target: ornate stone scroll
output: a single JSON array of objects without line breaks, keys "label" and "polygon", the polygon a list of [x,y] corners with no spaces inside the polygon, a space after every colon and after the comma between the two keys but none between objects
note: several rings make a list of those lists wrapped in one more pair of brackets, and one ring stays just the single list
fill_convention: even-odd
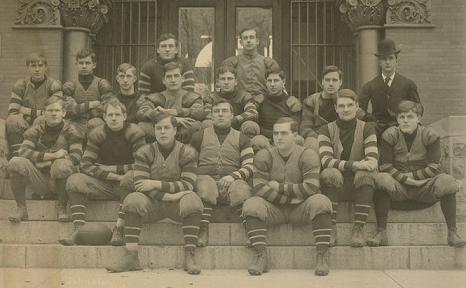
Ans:
[{"label": "ornate stone scroll", "polygon": [[376,25],[380,26],[384,24],[385,20],[385,12],[387,8],[385,2],[381,0],[338,0],[336,3],[337,7],[342,14],[342,18],[350,27],[354,32],[357,27],[368,25]]},{"label": "ornate stone scroll", "polygon": [[431,24],[431,0],[388,0],[388,8],[386,18],[386,24]]},{"label": "ornate stone scroll", "polygon": [[19,0],[17,8],[17,15],[15,20],[15,24],[24,25],[60,25],[60,14],[58,8],[60,4],[60,0]]}]

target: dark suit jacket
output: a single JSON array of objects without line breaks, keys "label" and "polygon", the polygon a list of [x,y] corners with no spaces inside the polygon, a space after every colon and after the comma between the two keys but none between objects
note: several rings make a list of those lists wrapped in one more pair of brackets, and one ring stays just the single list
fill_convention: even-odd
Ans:
[{"label": "dark suit jacket", "polygon": [[360,107],[367,112],[368,104],[370,100],[372,103],[372,115],[380,122],[388,124],[392,126],[396,124],[396,114],[395,112],[400,102],[404,100],[412,101],[417,103],[421,103],[416,84],[411,80],[395,72],[395,76],[389,88],[384,81],[381,74],[370,81],[364,84],[360,97]]}]

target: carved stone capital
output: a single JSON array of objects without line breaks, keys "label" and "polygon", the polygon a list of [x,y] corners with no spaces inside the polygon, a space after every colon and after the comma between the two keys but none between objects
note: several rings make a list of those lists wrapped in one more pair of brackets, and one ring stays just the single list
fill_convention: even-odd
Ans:
[{"label": "carved stone capital", "polygon": [[387,8],[386,1],[378,0],[338,0],[336,3],[337,7],[342,14],[342,18],[350,27],[354,32],[357,27],[363,26],[372,25],[382,26],[385,21],[385,13]]},{"label": "carved stone capital", "polygon": [[108,22],[109,12],[110,8],[108,4],[109,1],[95,0],[60,0],[59,11],[60,9],[62,20],[62,25],[65,27],[80,27],[89,29],[94,36],[102,27],[104,23]]},{"label": "carved stone capital", "polygon": [[388,9],[386,17],[386,24],[431,24],[431,0],[388,0]]},{"label": "carved stone capital", "polygon": [[60,4],[60,0],[19,0],[17,7],[17,15],[15,20],[15,24],[20,25],[60,25],[60,14],[58,8]]}]

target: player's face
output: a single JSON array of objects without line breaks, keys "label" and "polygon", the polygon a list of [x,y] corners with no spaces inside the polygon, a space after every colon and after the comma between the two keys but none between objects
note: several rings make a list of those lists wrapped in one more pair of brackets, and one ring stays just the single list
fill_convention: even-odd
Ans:
[{"label": "player's face", "polygon": [[52,103],[54,104],[47,105],[45,108],[45,117],[47,125],[53,127],[62,123],[64,117],[66,113],[61,104],[57,103]]},{"label": "player's face", "polygon": [[90,55],[88,56],[83,58],[79,58],[76,62],[76,63],[78,70],[78,74],[81,75],[89,75],[93,74],[93,71],[96,67],[96,63],[94,62],[93,61],[91,56]]},{"label": "player's face", "polygon": [[28,67],[28,71],[33,81],[39,82],[40,81],[44,80],[47,69],[47,66],[42,62],[44,61],[37,61],[39,62],[30,63]]},{"label": "player's face", "polygon": [[171,122],[169,117],[168,117],[155,124],[155,134],[156,140],[161,146],[166,147],[172,144],[175,139],[177,128],[173,126]]},{"label": "player's face", "polygon": [[158,49],[157,47],[157,52],[162,59],[170,61],[174,59],[176,54],[178,53],[178,48],[176,47],[176,43],[175,39],[167,39],[169,40],[161,41],[159,44]]},{"label": "player's face", "polygon": [[166,87],[168,91],[175,91],[181,89],[182,85],[182,78],[181,74],[180,69],[177,68],[166,72],[162,80]]},{"label": "player's face", "polygon": [[119,83],[121,91],[128,91],[133,89],[134,88],[134,84],[137,79],[135,75],[133,73],[133,69],[128,69],[124,72],[118,72],[117,78],[117,82]]},{"label": "player's face", "polygon": [[271,96],[279,96],[282,94],[283,88],[285,84],[285,80],[280,77],[279,74],[271,74],[267,77],[266,82],[267,80],[266,84],[268,91]]},{"label": "player's face", "polygon": [[222,92],[225,93],[233,92],[235,89],[236,84],[237,86],[237,80],[234,74],[230,72],[225,72],[227,73],[220,74],[218,78],[218,83]]},{"label": "player's face", "polygon": [[257,50],[257,46],[259,43],[259,39],[257,36],[255,31],[253,30],[247,30],[242,33],[241,36],[240,42],[243,47],[244,50],[248,52],[252,52]]},{"label": "player's face", "polygon": [[110,105],[107,108],[106,114],[105,112],[103,116],[103,117],[106,123],[110,130],[114,131],[118,131],[122,129],[124,125],[124,121],[125,121],[127,116],[125,112],[124,114],[122,110],[120,107],[114,107]]},{"label": "player's face", "polygon": [[231,106],[227,103],[221,103],[211,108],[213,109],[212,110],[212,115],[213,121],[215,126],[219,128],[225,128],[230,127],[232,118],[233,118],[233,114],[231,110]]},{"label": "player's face", "polygon": [[382,69],[382,72],[383,74],[388,76],[392,75],[395,71],[398,64],[397,56],[394,54],[389,54],[391,55],[383,56],[379,57],[379,64]]},{"label": "player's face", "polygon": [[282,123],[278,124],[274,124],[273,129],[273,139],[275,146],[279,149],[286,149],[291,148],[294,144],[295,146],[295,137],[297,133],[296,132],[292,132],[291,128],[290,123]]},{"label": "player's face", "polygon": [[412,134],[417,128],[420,122],[421,117],[416,114],[415,112],[411,111],[407,112],[401,113],[397,115],[397,120],[399,124],[399,126],[402,132],[408,134]]},{"label": "player's face", "polygon": [[342,84],[342,80],[340,80],[338,72],[330,72],[325,75],[322,81],[323,89],[326,94],[331,96],[336,95],[340,88]]},{"label": "player's face", "polygon": [[349,121],[355,118],[356,117],[356,113],[359,107],[358,103],[351,99],[352,98],[343,97],[341,98],[337,98],[337,101],[335,105],[336,111],[339,116],[340,119],[344,121]]}]

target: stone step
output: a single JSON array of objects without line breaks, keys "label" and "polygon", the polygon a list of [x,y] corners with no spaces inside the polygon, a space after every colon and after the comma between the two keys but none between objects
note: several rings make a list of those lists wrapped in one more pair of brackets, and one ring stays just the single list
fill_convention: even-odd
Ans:
[{"label": "stone step", "polygon": [[[428,269],[435,270],[458,269],[466,269],[466,249],[456,248],[445,246],[411,246],[407,247],[388,246],[386,247],[367,248],[335,247],[330,249],[330,269],[366,269],[377,270],[400,269]],[[0,244],[0,251],[0,267],[40,268],[102,268],[117,262],[124,253],[124,247],[98,246],[29,245],[15,244]],[[204,248],[196,249],[196,261],[204,269],[245,269],[254,261],[254,251],[248,248],[233,246],[211,246]],[[285,246],[281,247],[267,247],[271,269],[314,269],[316,248],[312,246],[306,246],[296,247]],[[141,264],[144,268],[162,268],[183,269],[183,246],[154,246],[140,245],[139,250],[139,256]]]},{"label": "stone step", "polygon": [[[58,239],[64,238],[73,231],[73,223],[62,224],[54,221],[24,221],[20,223],[11,223],[7,221],[0,221],[0,238],[6,244],[57,244]],[[447,243],[447,229],[445,223],[389,223],[387,229],[390,245],[399,246],[424,245],[443,245]],[[271,246],[302,246],[315,245],[314,238],[310,225],[298,226],[285,224],[268,227],[267,244]],[[140,245],[183,245],[182,224],[160,223],[145,223],[141,234]],[[212,223],[210,227],[209,246],[241,246],[247,241],[242,223]],[[337,224],[338,240],[338,245],[349,246],[351,242],[352,223],[347,223]],[[367,223],[364,229],[364,239],[372,237],[376,228],[376,223]],[[466,223],[459,223],[458,232],[462,238],[466,240]],[[104,222],[111,230],[115,222]]]},{"label": "stone step", "polygon": [[[445,223],[439,202],[433,206],[428,208],[414,211],[391,210],[388,217],[388,223]],[[87,207],[87,221],[93,221],[112,222],[116,220],[118,209],[118,201],[89,201]],[[29,218],[30,221],[57,221],[56,201],[48,200],[29,200],[27,203]],[[235,208],[227,206],[216,206],[213,211],[212,218],[212,223],[239,223],[240,219],[236,212]],[[354,206],[352,202],[343,202],[339,204],[337,219],[338,223],[353,223],[354,219]],[[0,221],[8,220],[8,218],[16,210],[16,204],[14,200],[0,200]],[[466,223],[466,201],[457,203],[457,223]],[[369,223],[377,221],[372,207],[368,219]]]}]

